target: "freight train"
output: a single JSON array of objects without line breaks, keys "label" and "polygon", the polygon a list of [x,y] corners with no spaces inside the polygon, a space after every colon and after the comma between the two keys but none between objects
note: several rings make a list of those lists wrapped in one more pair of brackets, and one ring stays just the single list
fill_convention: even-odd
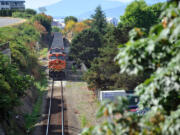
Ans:
[{"label": "freight train", "polygon": [[52,44],[49,51],[49,61],[48,65],[49,71],[49,77],[54,79],[55,80],[61,80],[65,79],[65,75],[66,61],[66,54],[64,52],[64,44],[62,34],[58,32],[56,32],[54,33],[54,37],[52,43]]}]

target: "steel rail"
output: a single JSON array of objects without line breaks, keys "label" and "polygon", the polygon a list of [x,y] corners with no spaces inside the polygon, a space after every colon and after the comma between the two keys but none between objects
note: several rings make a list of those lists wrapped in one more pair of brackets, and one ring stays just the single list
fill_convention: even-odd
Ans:
[{"label": "steel rail", "polygon": [[61,111],[62,117],[61,115],[62,119],[62,135],[64,135],[64,103],[63,90],[63,82],[61,80],[61,102],[62,100],[61,105],[62,103],[61,107]]},{"label": "steel rail", "polygon": [[52,82],[52,88],[51,93],[49,106],[48,117],[47,126],[46,131],[46,135],[48,135],[49,131],[50,120],[51,116],[51,112],[52,100],[54,88],[54,79]]}]

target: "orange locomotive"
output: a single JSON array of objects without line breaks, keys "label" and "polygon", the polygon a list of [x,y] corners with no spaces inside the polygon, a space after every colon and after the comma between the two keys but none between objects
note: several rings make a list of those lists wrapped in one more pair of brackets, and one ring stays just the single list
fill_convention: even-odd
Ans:
[{"label": "orange locomotive", "polygon": [[54,37],[52,45],[50,50],[49,57],[49,61],[48,65],[49,69],[49,76],[54,79],[57,80],[61,80],[65,79],[65,75],[66,61],[64,50],[64,46],[63,39],[61,33],[54,33]]}]

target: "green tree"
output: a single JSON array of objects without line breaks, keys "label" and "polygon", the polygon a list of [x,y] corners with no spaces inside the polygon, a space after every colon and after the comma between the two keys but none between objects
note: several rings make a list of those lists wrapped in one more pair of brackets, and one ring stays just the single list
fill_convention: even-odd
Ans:
[{"label": "green tree", "polygon": [[115,33],[114,33],[116,37],[119,41],[121,43],[125,43],[128,41],[129,37],[129,31],[135,27],[141,28],[145,28],[146,32],[148,33],[150,29],[150,27],[159,22],[160,22],[159,17],[162,11],[162,3],[158,3],[151,6],[148,6],[145,2],[144,0],[138,0],[140,1],[135,1],[128,5],[124,14],[124,15],[120,17],[120,23],[119,23],[117,28],[115,29]]},{"label": "green tree", "polygon": [[76,17],[72,16],[68,16],[66,17],[65,17],[64,21],[66,25],[67,23],[67,22],[71,20],[71,21],[78,22],[78,19]]},{"label": "green tree", "polygon": [[36,15],[37,13],[35,10],[31,9],[26,9],[25,11],[27,14]]},{"label": "green tree", "polygon": [[92,17],[92,21],[91,26],[92,28],[97,30],[102,34],[104,34],[106,30],[107,25],[106,18],[105,14],[104,13],[101,8],[101,6],[98,6],[95,10],[95,14],[90,17]]},{"label": "green tree", "polygon": [[94,58],[99,56],[99,53],[98,48],[102,47],[101,46],[101,40],[100,35],[97,31],[89,29],[85,29],[87,30],[84,30],[74,37],[72,41],[70,51],[71,57],[77,61],[78,63],[82,62],[86,64],[89,68],[90,67],[90,63]]},{"label": "green tree", "polygon": [[106,34],[102,37],[106,40],[103,43],[103,47],[100,48],[99,51],[100,52],[99,57],[95,58],[92,63],[91,61],[91,66],[88,70],[84,75],[84,79],[87,81],[89,89],[107,90],[118,89],[133,90],[141,81],[142,83],[143,77],[141,76],[135,76],[129,75],[125,73],[121,74],[119,74],[120,70],[118,63],[117,64],[114,60],[114,58],[118,53],[118,49],[117,51],[118,44],[115,36],[113,35],[115,28],[113,25],[108,24]]},{"label": "green tree", "polygon": [[151,71],[150,77],[141,84],[137,86],[135,90],[140,99],[139,106],[140,110],[141,109],[149,108],[150,109],[146,114],[142,115],[138,115],[128,112],[128,103],[127,99],[121,98],[115,102],[111,102],[107,101],[103,103],[97,115],[100,116],[107,116],[113,119],[109,122],[105,122],[98,126],[89,128],[86,128],[82,134],[84,135],[93,134],[99,135],[104,134],[111,134],[115,135],[117,134],[121,135],[128,134],[134,135],[139,134],[147,135],[145,134],[162,135],[178,135],[180,131],[179,123],[180,121],[180,81],[179,77],[180,73],[180,36],[179,38],[180,31],[179,26],[180,28],[180,8],[176,2],[174,3],[170,2],[165,5],[166,8],[161,15],[162,22],[152,27],[150,32],[146,38],[143,37],[135,38],[132,37],[139,37],[135,34],[131,34],[132,38],[125,46],[119,48],[119,52],[116,58],[117,59],[121,69],[121,72],[125,72],[131,75],[132,74],[138,75],[139,73]]},{"label": "green tree", "polygon": [[1,54],[0,55],[0,66],[1,64],[0,71],[0,104],[0,110],[1,110],[0,114],[0,118],[1,120],[3,116],[8,114],[8,111],[12,111],[15,106],[19,105],[20,100],[20,96],[21,97],[25,94],[25,90],[29,87],[31,83],[30,82],[30,76],[28,76],[20,75],[18,70],[16,69],[14,65],[10,64],[9,59]]},{"label": "green tree", "polygon": [[50,16],[48,16],[43,13],[41,14],[37,14],[39,15],[34,16],[33,20],[34,22],[37,21],[41,23],[39,24],[41,24],[45,27],[48,32],[51,32],[51,27],[52,17]]},{"label": "green tree", "polygon": [[53,26],[52,28],[52,32],[61,32],[61,29],[59,27]]}]

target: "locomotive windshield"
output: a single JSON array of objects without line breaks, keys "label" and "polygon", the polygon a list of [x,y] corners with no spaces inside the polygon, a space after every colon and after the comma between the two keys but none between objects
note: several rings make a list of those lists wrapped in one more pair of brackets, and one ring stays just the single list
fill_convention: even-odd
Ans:
[{"label": "locomotive windshield", "polygon": [[56,47],[55,52],[61,52],[61,49],[57,48]]},{"label": "locomotive windshield", "polygon": [[50,56],[51,61],[52,60],[55,60],[56,58],[56,56]]},{"label": "locomotive windshield", "polygon": [[60,55],[58,57],[59,60],[64,60],[64,56]]},{"label": "locomotive windshield", "polygon": [[53,53],[57,53],[61,52],[61,49],[59,48],[55,48],[57,49],[51,49],[50,53],[52,54]]}]

